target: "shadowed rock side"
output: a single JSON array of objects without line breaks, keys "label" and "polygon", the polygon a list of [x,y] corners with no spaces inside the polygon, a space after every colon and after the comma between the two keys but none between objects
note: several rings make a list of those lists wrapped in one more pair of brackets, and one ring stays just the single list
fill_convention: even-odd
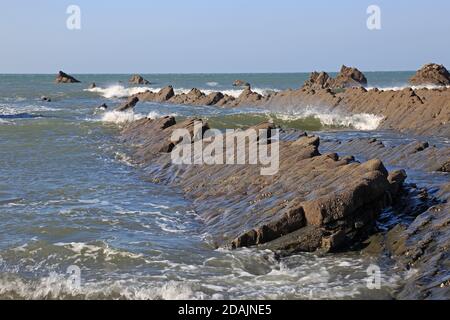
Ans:
[{"label": "shadowed rock side", "polygon": [[446,86],[450,85],[450,74],[446,68],[442,65],[435,64],[431,63],[424,66],[409,80],[410,84],[416,86],[425,85],[429,85]]},{"label": "shadowed rock side", "polygon": [[246,87],[237,98],[218,92],[207,95],[197,89],[192,89],[189,93],[176,95],[172,87],[167,87],[156,93],[150,91],[136,95],[141,101],[150,101],[177,104],[198,105],[211,105],[230,108],[244,106],[260,107],[280,112],[300,110],[308,106],[316,106],[338,112],[344,112],[353,114],[362,113],[374,114],[384,118],[380,125],[380,129],[391,129],[418,134],[450,137],[450,89],[445,87],[433,89],[420,89],[414,90],[410,88],[398,91],[373,89],[369,91],[362,87],[355,87],[339,90],[335,89],[340,86],[346,87],[349,82],[356,81],[360,83],[366,83],[363,76],[355,69],[345,67],[336,79],[332,79],[325,73],[314,73],[301,89],[276,92],[263,96]]},{"label": "shadowed rock side", "polygon": [[[190,119],[177,124],[173,116],[156,120],[142,119],[130,124],[124,129],[121,136],[124,143],[136,145],[133,158],[139,163],[145,165],[147,174],[152,181],[169,183],[181,187],[188,198],[192,199],[195,208],[205,223],[205,229],[217,246],[234,248],[258,245],[285,254],[318,250],[335,251],[358,242],[369,235],[381,210],[391,204],[405,177],[397,179],[390,175],[379,160],[371,160],[362,164],[355,162],[352,157],[341,158],[333,153],[321,155],[318,150],[320,138],[303,136],[297,141],[280,141],[280,172],[273,176],[261,176],[260,166],[242,165],[172,165],[170,153],[177,145],[169,140],[174,129],[186,128],[194,135],[194,120]],[[256,127],[270,129],[274,125],[267,123]],[[209,127],[203,123],[203,132]]]},{"label": "shadowed rock side", "polygon": [[55,83],[80,83],[80,81],[71,76],[67,74],[60,70],[55,80]]}]

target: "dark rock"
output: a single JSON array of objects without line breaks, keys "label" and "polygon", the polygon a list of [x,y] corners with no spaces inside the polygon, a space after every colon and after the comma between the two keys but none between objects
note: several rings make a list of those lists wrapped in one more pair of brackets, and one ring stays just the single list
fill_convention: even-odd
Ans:
[{"label": "dark rock", "polygon": [[51,102],[53,100],[51,98],[46,96],[42,96],[41,99],[41,101],[47,102]]},{"label": "dark rock", "polygon": [[88,89],[95,89],[97,86],[95,82],[93,82],[89,87]]},{"label": "dark rock", "polygon": [[80,81],[79,81],[73,77],[67,74],[60,70],[55,81],[57,83],[80,83]]}]

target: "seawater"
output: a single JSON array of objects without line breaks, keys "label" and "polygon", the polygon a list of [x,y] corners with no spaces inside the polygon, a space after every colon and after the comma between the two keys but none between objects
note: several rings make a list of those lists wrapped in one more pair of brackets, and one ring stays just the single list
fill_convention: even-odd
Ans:
[{"label": "seawater", "polygon": [[[303,254],[279,260],[271,252],[246,249],[233,251],[217,250],[208,241],[208,235],[200,233],[202,222],[180,190],[148,182],[139,167],[134,166],[126,154],[130,147],[117,142],[116,138],[121,125],[125,122],[147,116],[175,115],[179,117],[201,116],[218,128],[243,127],[271,118],[283,126],[322,132],[344,127],[357,135],[363,130],[375,130],[378,120],[367,115],[335,115],[314,106],[307,110],[296,110],[285,114],[252,108],[226,109],[211,107],[194,107],[149,103],[141,103],[133,114],[97,113],[95,107],[105,102],[111,107],[121,102],[120,98],[143,89],[127,85],[128,75],[79,75],[82,84],[55,85],[53,75],[0,75],[0,299],[254,299],[389,298],[404,275],[395,273],[389,266],[382,266],[383,281],[381,290],[369,290],[367,269],[374,261],[356,253],[319,256],[312,254]],[[304,74],[238,74],[212,75],[143,75],[154,84],[143,88],[160,88],[171,83],[178,92],[195,87],[205,90],[240,92],[230,84],[237,79],[247,80],[259,91],[299,88],[308,75]],[[379,86],[403,86],[410,73],[369,73],[373,84]],[[80,285],[75,287],[68,281],[67,269],[76,265],[80,270]],[[96,82],[98,90],[85,90],[90,82]],[[40,97],[45,95],[52,99],[51,103],[42,102]]]}]

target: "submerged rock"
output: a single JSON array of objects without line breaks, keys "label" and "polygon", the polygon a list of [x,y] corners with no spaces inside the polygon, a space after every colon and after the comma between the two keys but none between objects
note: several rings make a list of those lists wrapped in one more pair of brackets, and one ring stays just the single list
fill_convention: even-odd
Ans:
[{"label": "submerged rock", "polygon": [[58,83],[80,83],[80,81],[71,76],[67,74],[60,70],[56,78],[55,82]]},{"label": "submerged rock", "polygon": [[42,96],[41,99],[41,101],[47,102],[51,102],[53,100],[51,98],[46,96]]},{"label": "submerged rock", "polygon": [[425,85],[447,86],[450,85],[450,74],[446,68],[442,65],[432,63],[424,66],[419,70],[416,73],[410,80],[409,83],[416,86]]},{"label": "submerged rock", "polygon": [[131,84],[142,85],[147,85],[151,84],[150,81],[149,81],[145,79],[141,76],[136,74],[137,75],[133,75],[129,80],[130,85]]}]

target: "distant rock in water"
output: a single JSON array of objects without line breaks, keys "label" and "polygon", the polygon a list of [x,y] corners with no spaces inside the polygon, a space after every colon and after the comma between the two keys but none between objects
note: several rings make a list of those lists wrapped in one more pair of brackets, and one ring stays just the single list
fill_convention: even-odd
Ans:
[{"label": "distant rock in water", "polygon": [[117,111],[122,112],[127,111],[134,108],[139,101],[139,98],[137,97],[132,97],[126,102],[114,110]]},{"label": "distant rock in water", "polygon": [[80,81],[71,76],[67,74],[60,70],[56,78],[55,82],[58,83],[80,83]]},{"label": "distant rock in water", "polygon": [[97,86],[95,82],[93,82],[89,87],[88,89],[95,89]]},{"label": "distant rock in water", "polygon": [[430,85],[445,86],[450,85],[450,74],[446,68],[442,65],[435,64],[431,63],[427,64],[417,71],[415,75],[410,79],[409,83],[416,86],[423,85]]},{"label": "distant rock in water", "polygon": [[251,87],[251,85],[249,83],[242,80],[236,80],[233,82],[233,86],[236,87]]},{"label": "distant rock in water", "polygon": [[340,72],[333,82],[333,86],[336,88],[361,87],[367,86],[368,81],[364,74],[356,68],[348,67],[343,65]]},{"label": "distant rock in water", "polygon": [[305,82],[304,86],[315,90],[322,89],[340,89],[356,87],[365,87],[368,83],[367,79],[363,73],[356,68],[348,67],[344,65],[341,69],[339,74],[334,79],[330,77],[328,73],[324,72],[314,72],[311,74],[309,79]]},{"label": "distant rock in water", "polygon": [[50,98],[46,96],[42,96],[41,99],[41,101],[47,102],[51,102],[52,101],[51,98]]},{"label": "distant rock in water", "polygon": [[142,77],[143,76],[138,75],[134,75],[130,78],[129,82],[130,84],[147,85],[151,84],[150,81],[147,80]]}]

